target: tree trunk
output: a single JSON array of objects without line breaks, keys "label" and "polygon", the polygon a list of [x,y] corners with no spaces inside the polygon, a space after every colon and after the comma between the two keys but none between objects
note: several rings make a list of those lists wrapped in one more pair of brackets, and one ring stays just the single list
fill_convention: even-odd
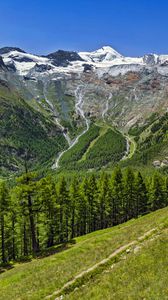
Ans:
[{"label": "tree trunk", "polygon": [[2,262],[4,263],[6,262],[5,253],[5,240],[4,225],[4,216],[2,212],[1,217],[1,244],[2,258]]},{"label": "tree trunk", "polygon": [[13,215],[12,220],[12,257],[14,261],[16,259],[15,246],[15,219]]},{"label": "tree trunk", "polygon": [[64,236],[63,227],[63,211],[61,205],[60,206],[60,222],[59,233],[59,237],[61,244],[64,240]]},{"label": "tree trunk", "polygon": [[39,249],[37,240],[36,235],[36,228],[33,214],[32,203],[30,193],[28,196],[28,207],[29,213],[30,227],[31,233],[32,245],[32,249],[34,254],[38,252]]},{"label": "tree trunk", "polygon": [[71,226],[71,239],[73,239],[75,235],[75,230],[74,226],[75,218],[75,214],[74,207],[72,213]]},{"label": "tree trunk", "polygon": [[23,252],[24,256],[27,256],[28,254],[28,248],[27,241],[26,226],[25,222],[24,220],[23,231]]}]

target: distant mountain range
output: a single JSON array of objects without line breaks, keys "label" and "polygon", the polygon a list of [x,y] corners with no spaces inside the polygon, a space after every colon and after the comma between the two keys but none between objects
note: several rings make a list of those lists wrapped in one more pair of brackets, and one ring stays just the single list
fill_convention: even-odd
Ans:
[{"label": "distant mountain range", "polygon": [[[0,101],[1,107],[0,114],[1,118],[0,155],[2,170],[2,174],[13,172],[19,172],[23,167],[25,160],[36,167],[43,166],[52,166],[56,157],[54,166],[58,167],[58,163],[67,148],[73,148],[87,131],[89,132],[91,124],[103,123],[114,127],[125,135],[131,132],[139,131],[137,143],[142,144],[137,146],[142,148],[147,138],[152,140],[150,126],[166,115],[168,106],[168,55],[147,54],[142,57],[125,57],[109,46],[105,46],[93,52],[76,52],[60,50],[50,54],[41,56],[27,53],[23,49],[12,47],[5,47],[0,49]],[[168,155],[166,148],[161,146],[147,161],[165,160]],[[164,143],[168,143],[165,139],[167,131],[163,131],[164,135]],[[163,140],[158,138],[160,146]]]},{"label": "distant mountain range", "polygon": [[151,66],[155,66],[158,72],[162,75],[168,74],[168,55],[147,54],[142,57],[126,57],[120,54],[112,48],[108,46],[105,46],[100,49],[93,52],[78,52],[80,53],[69,51],[59,50],[53,53],[51,53],[45,56],[39,56],[26,53],[25,51],[19,48],[11,47],[5,47],[0,49],[0,54],[2,58],[5,65],[11,70],[11,68],[15,71],[20,75],[27,75],[34,72],[34,73],[39,72],[43,73],[48,72],[51,74],[59,72],[67,73],[74,72],[81,72],[85,70],[85,64],[90,64],[95,72],[100,76],[101,76],[107,72],[113,76],[122,75],[129,71],[138,71],[143,69],[141,68],[150,68]]}]

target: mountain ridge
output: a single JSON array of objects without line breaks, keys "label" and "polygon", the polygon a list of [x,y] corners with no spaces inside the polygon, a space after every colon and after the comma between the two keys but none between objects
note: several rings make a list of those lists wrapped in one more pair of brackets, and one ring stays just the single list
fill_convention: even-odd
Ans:
[{"label": "mountain ridge", "polygon": [[[88,63],[92,63],[95,67],[99,68],[110,67],[118,65],[139,65],[141,66],[160,65],[162,68],[164,63],[168,61],[168,55],[159,55],[150,53],[140,57],[127,57],[122,55],[115,50],[109,46],[105,46],[93,52],[80,52],[59,50],[46,55],[39,56],[41,55],[30,54],[19,48],[15,47],[4,47],[0,49],[0,53],[2,57],[5,64],[8,65],[8,63],[15,63],[16,68],[17,72],[21,75],[28,72],[35,67],[35,63],[41,63],[52,66],[51,67],[52,72],[56,72],[57,68],[54,67],[61,67],[66,68],[69,64],[73,65],[73,62],[77,62],[79,63],[73,66],[76,67],[76,71],[79,72],[83,71],[83,67],[82,62]],[[26,66],[17,64],[18,62],[27,64],[27,68]],[[73,71],[70,67],[68,71]],[[113,75],[115,76],[115,72]]]},{"label": "mountain ridge", "polygon": [[[55,162],[55,166],[58,166],[58,159],[74,145],[78,141],[80,136],[85,135],[89,137],[90,133],[91,125],[95,123],[111,126],[126,136],[131,128],[133,133],[137,127],[144,128],[148,125],[148,121],[154,114],[159,118],[167,112],[168,103],[168,55],[162,55],[150,54],[143,57],[125,57],[109,46],[105,46],[93,52],[78,52],[59,50],[43,57],[27,53],[19,48],[11,47],[7,47],[0,49],[2,59],[0,61],[0,90],[3,89],[4,84],[10,91],[12,98],[14,93],[20,99],[24,99],[26,105],[39,115],[38,121],[39,125],[43,123],[44,118],[52,125],[56,126],[56,138],[55,151],[56,155]],[[14,116],[7,113],[10,108],[10,103],[6,97],[4,106],[4,89],[1,97],[0,94],[0,100],[6,113],[2,111],[1,115],[3,127],[8,123],[6,115],[15,129]],[[9,142],[2,137],[2,143],[7,143],[8,152],[10,153],[8,146]],[[57,135],[58,130],[61,135],[61,146],[59,146],[59,138]],[[164,150],[164,156],[160,158],[164,161],[168,155]],[[53,149],[51,150],[51,159],[54,166]],[[93,147],[92,154],[97,155],[97,151]],[[104,166],[106,160],[104,156],[101,166]],[[17,101],[18,105],[14,107],[19,110],[20,101]],[[25,152],[24,149],[19,149],[18,153]],[[160,157],[155,154],[154,159],[158,160]],[[82,151],[89,145],[88,140]],[[28,128],[23,128],[24,132],[28,132]],[[33,145],[29,145],[31,154]],[[24,127],[29,125],[25,122]],[[128,136],[127,142],[131,140]],[[155,142],[155,138],[151,140]],[[21,119],[18,120],[22,123]]]}]

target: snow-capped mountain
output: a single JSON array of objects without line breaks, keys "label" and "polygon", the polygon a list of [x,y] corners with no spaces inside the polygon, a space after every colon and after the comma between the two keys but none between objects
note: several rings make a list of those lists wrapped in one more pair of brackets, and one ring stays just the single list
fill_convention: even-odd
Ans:
[{"label": "snow-capped mountain", "polygon": [[138,71],[138,72],[144,68],[150,68],[155,65],[159,73],[164,74],[168,74],[168,55],[160,55],[152,54],[146,55],[142,57],[125,57],[109,46],[106,46],[93,52],[75,52],[59,50],[55,52],[45,56],[39,56],[27,53],[19,48],[10,47],[0,48],[0,54],[4,63],[10,70],[16,72],[18,75],[25,76],[32,74],[37,77],[41,73],[57,74],[60,73],[68,74],[75,73],[80,73],[89,71],[93,71],[100,77],[107,73],[108,73],[112,76],[117,76],[120,74],[125,74],[130,71]]},{"label": "snow-capped mountain", "polygon": [[88,62],[96,62],[94,63],[102,62],[111,61],[117,58],[121,59],[123,56],[112,48],[108,46],[105,46],[93,52],[79,52],[80,57],[84,60]]}]

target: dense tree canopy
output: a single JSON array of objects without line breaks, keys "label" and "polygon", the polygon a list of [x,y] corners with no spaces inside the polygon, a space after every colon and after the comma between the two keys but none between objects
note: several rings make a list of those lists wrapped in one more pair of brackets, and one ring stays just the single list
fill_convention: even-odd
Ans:
[{"label": "dense tree canopy", "polygon": [[82,178],[73,177],[70,181],[63,177],[57,180],[49,176],[42,178],[37,174],[32,172],[27,172],[17,179],[15,186],[11,188],[8,187],[8,182],[0,181],[0,263],[5,263],[14,260],[18,260],[31,255],[36,255],[41,251],[60,243],[66,242],[78,236],[83,235],[101,229],[116,225],[154,210],[165,207],[168,203],[168,177],[156,174],[147,178],[143,178],[140,172],[135,172],[129,168],[123,171],[118,167],[112,172],[112,176],[105,173],[96,176],[92,174]]}]

